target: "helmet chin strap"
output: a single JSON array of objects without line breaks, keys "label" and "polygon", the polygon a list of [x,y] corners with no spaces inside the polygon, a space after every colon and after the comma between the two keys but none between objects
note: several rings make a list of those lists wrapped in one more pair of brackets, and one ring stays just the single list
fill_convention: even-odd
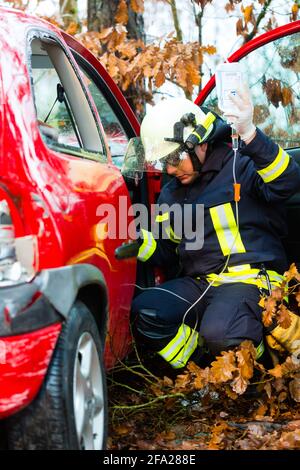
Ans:
[{"label": "helmet chin strap", "polygon": [[194,151],[192,152],[189,153],[189,154],[193,167],[194,171],[200,172],[202,168],[202,165],[199,159]]}]

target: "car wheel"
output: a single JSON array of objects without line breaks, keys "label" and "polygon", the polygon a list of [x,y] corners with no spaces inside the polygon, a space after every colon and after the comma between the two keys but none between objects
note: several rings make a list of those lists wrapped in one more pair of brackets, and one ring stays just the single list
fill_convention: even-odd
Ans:
[{"label": "car wheel", "polygon": [[85,305],[81,302],[77,301],[71,310],[69,317],[64,325],[50,364],[44,384],[36,399],[25,409],[8,419],[6,423],[8,445],[10,449],[73,449],[100,450],[105,448],[107,433],[107,398],[105,374],[103,365],[101,341],[94,318]]}]

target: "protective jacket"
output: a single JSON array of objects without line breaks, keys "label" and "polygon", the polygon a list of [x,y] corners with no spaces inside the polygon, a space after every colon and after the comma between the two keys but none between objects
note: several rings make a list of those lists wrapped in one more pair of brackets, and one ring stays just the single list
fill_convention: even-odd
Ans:
[{"label": "protective jacket", "polygon": [[[209,281],[215,279],[215,286],[229,282],[243,282],[257,284],[257,277],[263,262],[273,283],[281,281],[278,272],[283,273],[288,267],[282,241],[286,234],[285,208],[283,202],[295,193],[300,188],[300,168],[290,155],[267,137],[264,133],[258,129],[255,137],[247,146],[242,142],[237,156],[235,170],[237,182],[241,184],[241,192],[237,214],[233,185],[233,151],[227,143],[216,144],[208,155],[198,178],[191,185],[183,185],[176,177],[163,187],[158,202],[159,206],[164,203],[170,206],[175,203],[180,204],[184,209],[190,205],[189,213],[193,215],[193,226],[199,230],[199,223],[196,219],[196,205],[202,204],[204,209],[203,227],[204,243],[200,249],[187,249],[187,243],[194,241],[186,239],[185,233],[177,234],[172,211],[159,211],[155,222],[160,226],[161,232],[167,233],[168,239],[158,239],[150,232],[143,230],[143,243],[139,251],[139,259],[163,266],[174,264],[177,258],[181,269],[180,276],[205,277]],[[221,274],[227,259],[227,267]]]}]

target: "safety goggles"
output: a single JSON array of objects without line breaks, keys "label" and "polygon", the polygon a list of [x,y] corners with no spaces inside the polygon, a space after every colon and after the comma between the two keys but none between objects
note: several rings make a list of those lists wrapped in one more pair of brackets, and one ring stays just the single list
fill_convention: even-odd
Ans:
[{"label": "safety goggles", "polygon": [[167,165],[173,166],[174,167],[178,167],[181,163],[181,162],[185,160],[189,157],[190,153],[190,151],[184,146],[180,146],[179,148],[169,154],[165,157],[161,159],[161,162],[164,169],[166,169]]},{"label": "safety goggles", "polygon": [[[154,159],[147,161],[145,157],[145,150],[140,138],[138,137],[130,138],[126,151],[121,171],[124,176],[135,180],[141,179],[144,173],[158,171],[166,172],[168,165],[175,167],[179,167],[180,163],[187,159],[191,151],[187,149],[184,144],[180,145],[176,150],[168,154],[166,157]],[[159,155],[159,149],[154,149],[153,153]]]}]

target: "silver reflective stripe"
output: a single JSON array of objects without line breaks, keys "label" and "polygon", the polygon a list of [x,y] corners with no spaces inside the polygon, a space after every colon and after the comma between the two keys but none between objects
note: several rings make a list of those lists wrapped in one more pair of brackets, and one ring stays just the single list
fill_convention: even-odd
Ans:
[{"label": "silver reflective stripe", "polygon": [[210,213],[212,220],[218,239],[223,255],[226,256],[230,253],[242,253],[246,252],[246,251],[240,236],[232,208],[230,203],[226,203],[226,204],[210,208]]},{"label": "silver reflective stripe", "polygon": [[257,172],[261,177],[264,181],[266,183],[272,182],[276,179],[284,172],[287,167],[289,163],[290,158],[288,154],[280,147],[279,146],[279,151],[275,159],[271,164]]},{"label": "silver reflective stripe", "polygon": [[166,361],[170,362],[174,356],[176,356],[182,347],[188,342],[190,337],[192,333],[192,331],[190,327],[184,324],[180,326],[176,335],[162,350],[157,353],[162,356]]},{"label": "silver reflective stripe", "polygon": [[252,269],[251,268],[250,264],[246,264],[244,265],[240,265],[236,266],[228,267],[228,271],[229,273],[234,272],[238,272],[248,270]]},{"label": "silver reflective stripe", "polygon": [[[208,275],[207,278],[208,282],[214,281],[215,286],[228,283],[241,282],[257,285],[259,287],[267,289],[268,287],[267,283],[263,276],[258,276],[259,270],[254,268],[249,270],[244,271],[238,272],[225,273],[218,275],[213,273]],[[267,271],[270,279],[271,285],[279,285],[283,282],[283,278],[284,277],[273,271]]]},{"label": "silver reflective stripe", "polygon": [[146,261],[151,257],[155,250],[157,244],[151,232],[145,231],[147,230],[142,229],[143,238],[143,242],[139,250],[137,258],[141,261]]},{"label": "silver reflective stripe", "polygon": [[171,361],[170,360],[170,365],[174,368],[180,368],[185,366],[188,361],[195,350],[198,344],[198,334],[194,329],[193,332],[187,343],[183,347],[176,357]]}]

